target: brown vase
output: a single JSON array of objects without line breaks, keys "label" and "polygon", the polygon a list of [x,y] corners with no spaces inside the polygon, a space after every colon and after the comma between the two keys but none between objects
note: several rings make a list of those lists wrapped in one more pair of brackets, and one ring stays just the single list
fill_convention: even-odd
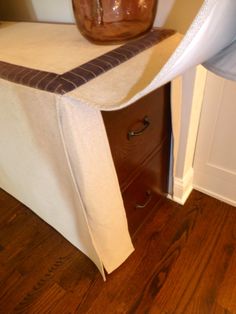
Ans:
[{"label": "brown vase", "polygon": [[158,0],[72,0],[74,13],[78,28],[85,37],[90,40],[97,43],[113,43],[122,42],[140,35],[148,31],[152,27],[156,12],[156,9]]}]

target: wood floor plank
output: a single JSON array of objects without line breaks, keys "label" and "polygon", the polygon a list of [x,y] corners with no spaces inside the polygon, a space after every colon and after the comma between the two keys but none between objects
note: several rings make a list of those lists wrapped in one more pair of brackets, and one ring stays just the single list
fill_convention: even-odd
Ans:
[{"label": "wood floor plank", "polygon": [[[217,300],[218,303],[229,311],[233,313],[236,313],[236,250],[234,249],[233,255],[224,277],[224,280],[220,287],[218,295]],[[227,248],[228,249],[232,250],[230,249],[232,248]]]},{"label": "wood floor plank", "polygon": [[[223,227],[218,240],[214,249],[203,271],[202,276],[188,305],[185,312],[188,314],[189,308],[196,298],[201,301],[195,311],[204,311],[204,313],[214,313],[214,311],[228,311],[236,314],[236,306],[231,303],[231,300],[228,294],[230,291],[233,295],[233,288],[228,281],[223,284],[226,277],[229,281],[229,275],[234,276],[236,269],[234,264],[234,270],[229,265],[233,266],[232,260],[236,249],[236,239],[233,235],[233,230],[235,229],[236,215],[236,211],[234,210],[228,212],[225,205],[222,202],[219,207],[228,214],[226,222]],[[219,302],[219,297],[220,287],[224,289],[224,295],[228,298],[223,302]],[[235,286],[236,281],[234,281]]]},{"label": "wood floor plank", "polygon": [[51,311],[50,309],[55,307],[57,303],[66,293],[67,292],[60,287],[60,286],[55,283],[54,283],[50,285],[49,285],[47,289],[42,292],[38,298],[35,298],[32,302],[32,299],[28,299],[28,302],[23,302],[19,304],[15,307],[13,311],[17,313],[50,313]]},{"label": "wood floor plank", "polygon": [[[82,301],[85,297],[89,290],[97,280],[102,286],[104,284],[103,280],[91,261],[89,261],[85,255],[79,254],[74,259],[70,265],[60,274],[54,279],[67,293],[66,294],[51,310],[51,313],[74,313],[77,307]],[[67,310],[70,309],[70,311]]]},{"label": "wood floor plank", "polygon": [[[39,221],[38,217],[37,217],[31,213],[26,213],[25,209],[21,205],[17,209],[21,211],[21,214],[16,214],[14,218],[10,223],[6,224],[4,228],[1,229],[0,236],[0,242],[2,243],[3,249],[0,253],[0,258],[4,263],[6,265],[14,265],[14,268],[23,258],[24,260],[27,250],[31,253],[33,249],[45,241],[50,235],[49,228],[44,223],[40,224],[40,228],[38,223]],[[21,232],[23,228],[24,232]]]},{"label": "wood floor plank", "polygon": [[8,221],[4,221],[2,226],[1,227],[0,238],[0,242],[4,247],[13,241],[18,241],[18,236],[23,235],[22,230],[22,228],[25,228],[27,232],[28,227],[32,224],[34,225],[35,217],[30,211],[25,209],[24,205],[20,205],[13,210],[11,212],[11,216],[10,216]]},{"label": "wood floor plank", "polygon": [[11,298],[17,284],[18,286],[21,281],[22,283],[23,276],[16,270],[13,271],[9,273],[8,274],[7,272],[4,278],[1,277],[0,297],[0,313],[4,313],[5,309],[5,304],[4,299],[6,299]]},{"label": "wood floor plank", "polygon": [[[6,283],[4,279],[8,274],[9,272],[16,271],[21,275],[20,280],[16,281],[15,285],[11,286],[11,294],[4,294],[0,299],[0,305],[4,304],[4,313],[11,313],[14,309],[19,307],[21,308],[33,302],[37,299],[50,287],[51,283],[57,272],[61,273],[70,261],[73,254],[77,254],[77,250],[59,234],[52,228],[32,213],[30,213],[31,219],[27,219],[29,210],[25,208],[21,208],[23,213],[15,225],[12,221],[10,228],[12,232],[0,231],[2,235],[6,235],[7,239],[12,241],[5,251],[9,252],[9,254],[0,255],[1,259],[5,259],[1,263],[2,273],[5,269],[5,274],[0,280],[0,296],[2,291],[4,291]],[[37,232],[34,235],[36,242],[28,241],[26,246],[22,245],[22,241],[34,228],[42,230]],[[25,224],[23,223],[24,228],[22,228],[22,217],[25,217]],[[33,220],[38,222],[37,227],[34,225]],[[14,295],[14,302],[11,301]],[[10,234],[11,234],[14,239],[11,239]],[[32,222],[33,229],[30,227]]]},{"label": "wood floor plank", "polygon": [[[38,262],[39,266],[36,271],[31,271],[29,275],[21,276],[20,280],[16,281],[15,285],[11,288],[11,294],[4,295],[0,299],[0,307],[2,306],[4,309],[4,313],[9,313],[22,311],[22,309],[28,308],[38,300],[45,293],[49,290],[55,276],[57,272],[61,272],[67,265],[68,260],[69,256],[63,256],[63,252],[60,258],[54,259],[48,256],[47,267],[40,267],[41,265],[40,261]],[[0,290],[4,289],[4,285],[0,286]],[[14,300],[14,302],[11,301]]]},{"label": "wood floor plank", "polygon": [[121,267],[107,277],[107,282],[104,283],[98,271],[92,262],[68,242],[59,234],[24,206],[19,203],[4,192],[0,190],[0,313],[33,313],[70,314],[74,313],[111,314],[147,314],[236,314],[236,308],[236,209],[201,193],[194,191],[186,204],[182,206],[167,200],[153,211],[147,220],[135,235],[133,240],[136,250]]},{"label": "wood floor plank", "polygon": [[[157,302],[161,309],[169,313],[189,313],[188,303],[189,299],[191,300],[195,285],[197,284],[203,270],[211,253],[211,246],[213,249],[217,238],[215,240],[215,235],[217,235],[217,230],[221,230],[222,217],[218,217],[218,220],[211,222],[216,229],[212,228],[214,236],[209,233],[208,230],[207,215],[203,215],[207,212],[203,211],[201,216],[198,220],[198,228],[193,231],[188,240],[177,261],[173,266],[170,272],[166,273],[165,264],[161,265],[159,272],[151,280],[148,286],[149,290],[146,289],[146,297],[143,297],[142,303],[139,304],[139,308],[142,309],[146,308],[148,301],[153,303]],[[164,276],[168,277],[166,281],[159,291],[155,292],[155,287],[157,284]],[[156,294],[155,300],[149,298],[151,294]]]},{"label": "wood floor plank", "polygon": [[3,215],[6,214],[11,213],[11,210],[20,205],[19,201],[18,201],[9,194],[4,191],[1,188],[0,191],[0,208],[2,216],[1,215],[0,224],[4,219]]},{"label": "wood floor plank", "polygon": [[[160,211],[149,217],[147,224],[141,229],[135,240],[136,247],[136,251],[124,265],[121,269],[117,271],[109,277],[105,286],[100,289],[95,285],[85,300],[77,309],[78,312],[98,313],[102,311],[110,314],[112,310],[115,313],[139,313],[139,305],[145,303],[145,307],[140,306],[140,313],[147,311],[151,304],[150,301],[155,295],[150,291],[149,300],[146,299],[146,290],[153,289],[149,285],[154,277],[158,274],[162,267],[165,271],[161,272],[161,277],[155,289],[157,293],[166,280],[166,276],[175,263],[179,256],[181,251],[185,244],[195,225],[199,215],[199,208],[195,206],[193,209],[191,206],[186,210],[181,210],[181,207],[171,202],[166,202],[166,205],[162,207]],[[93,296],[98,290],[100,295]]]},{"label": "wood floor plank", "polygon": [[[205,204],[199,204],[203,209],[202,219],[198,223],[198,227],[192,235],[181,254],[177,262],[172,269],[166,282],[164,287],[156,297],[155,302],[164,310],[169,313],[189,313],[189,307],[195,313],[210,313],[212,304],[214,304],[215,292],[215,288],[217,291],[217,286],[223,279],[225,263],[229,261],[230,256],[226,253],[224,260],[223,257],[224,251],[221,245],[217,251],[217,244],[221,239],[224,227],[227,234],[228,213],[222,207],[220,202],[211,199]],[[192,309],[192,302],[199,305],[199,309]],[[217,265],[217,254],[221,255],[222,259]],[[211,265],[209,265],[212,259],[215,269],[211,271]],[[203,292],[199,298],[198,291]],[[209,272],[205,269],[209,267]],[[214,209],[214,215],[211,214]],[[204,292],[200,290],[205,288]],[[224,238],[224,241],[229,241]]]}]

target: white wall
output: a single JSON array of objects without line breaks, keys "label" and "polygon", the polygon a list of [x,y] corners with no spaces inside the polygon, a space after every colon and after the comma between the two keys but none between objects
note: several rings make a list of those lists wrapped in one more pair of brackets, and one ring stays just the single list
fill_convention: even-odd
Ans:
[{"label": "white wall", "polygon": [[185,33],[189,27],[204,1],[205,0],[158,0],[158,8],[156,17],[154,25],[159,26],[163,26],[167,28],[170,28],[178,30],[178,32]]},{"label": "white wall", "polygon": [[[9,20],[21,20],[25,21],[29,20],[38,21],[64,22],[69,23],[74,23],[74,19],[72,7],[72,0],[4,0],[0,1],[0,19]],[[155,22],[155,25],[160,26],[164,25],[169,28],[173,28],[183,33],[186,31],[204,0],[196,0],[192,1],[186,0],[159,0],[157,14]]]},{"label": "white wall", "polygon": [[73,23],[74,19],[72,7],[72,0],[8,0],[4,0],[0,2],[0,19],[5,20],[38,21],[62,22],[69,23]]}]

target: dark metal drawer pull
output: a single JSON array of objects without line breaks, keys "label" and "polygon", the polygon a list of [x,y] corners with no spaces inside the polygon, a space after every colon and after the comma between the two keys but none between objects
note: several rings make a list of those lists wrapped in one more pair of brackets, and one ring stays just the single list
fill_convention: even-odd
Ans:
[{"label": "dark metal drawer pull", "polygon": [[142,135],[147,128],[149,127],[150,123],[148,116],[145,116],[143,120],[142,121],[142,122],[144,126],[141,130],[137,131],[129,131],[128,134],[128,139],[129,141],[132,137]]},{"label": "dark metal drawer pull", "polygon": [[150,202],[152,198],[152,194],[150,190],[149,189],[146,193],[147,199],[145,203],[143,204],[136,204],[136,207],[135,205],[136,209],[138,209],[145,208]]}]

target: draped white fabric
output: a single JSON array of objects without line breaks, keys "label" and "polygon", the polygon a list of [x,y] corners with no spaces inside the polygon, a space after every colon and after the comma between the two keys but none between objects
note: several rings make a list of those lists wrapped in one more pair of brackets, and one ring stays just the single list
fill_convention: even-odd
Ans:
[{"label": "draped white fabric", "polygon": [[[105,132],[100,110],[116,110],[131,104],[139,98],[183,73],[189,68],[201,63],[216,73],[232,79],[236,78],[235,48],[236,28],[236,0],[206,0],[183,39],[178,34],[133,58],[127,62],[63,96],[55,95],[16,84],[0,80],[0,186],[19,199],[60,232],[72,243],[92,259],[104,276],[103,265],[109,273],[117,268],[134,250],[128,232],[126,218],[115,170]],[[78,61],[76,33],[72,26],[41,26],[34,25],[30,31],[27,25],[21,25],[18,30],[14,25],[0,29],[0,60],[11,63],[60,73],[71,69]],[[44,48],[53,51],[60,51],[61,55],[57,53],[49,58],[47,53],[42,57],[40,50]],[[46,36],[43,40],[44,47],[37,47],[37,40],[46,31]],[[20,47],[21,37],[25,40],[31,36],[26,46]],[[101,48],[102,52],[110,50],[110,47]],[[35,50],[37,60],[31,56]],[[59,33],[60,40],[54,41]],[[96,54],[102,54],[98,48]],[[60,43],[63,38],[68,41]]]},{"label": "draped white fabric", "polygon": [[207,69],[213,72],[218,75],[230,80],[236,80],[236,40],[234,40],[230,45],[223,49],[217,54],[213,57],[204,63],[203,64]]},{"label": "draped white fabric", "polygon": [[[121,105],[121,108],[133,102],[146,94],[178,76],[183,74],[186,70],[199,64],[202,64],[210,70],[225,77],[225,78],[236,79],[236,53],[234,52],[236,36],[236,0],[205,0],[202,6],[178,47],[177,48],[163,67],[156,75],[148,86],[139,92],[126,103]],[[189,14],[185,12],[183,7],[183,14]]]},{"label": "draped white fabric", "polygon": [[228,53],[228,48],[223,54],[222,50],[232,44],[236,37],[236,21],[235,17],[236,11],[236,2],[233,0],[206,0],[202,6],[200,11],[196,17],[180,45],[163,69],[163,76],[169,71],[169,76],[182,73],[188,68],[206,61],[210,63],[215,61],[213,57],[222,51],[222,56]]}]

